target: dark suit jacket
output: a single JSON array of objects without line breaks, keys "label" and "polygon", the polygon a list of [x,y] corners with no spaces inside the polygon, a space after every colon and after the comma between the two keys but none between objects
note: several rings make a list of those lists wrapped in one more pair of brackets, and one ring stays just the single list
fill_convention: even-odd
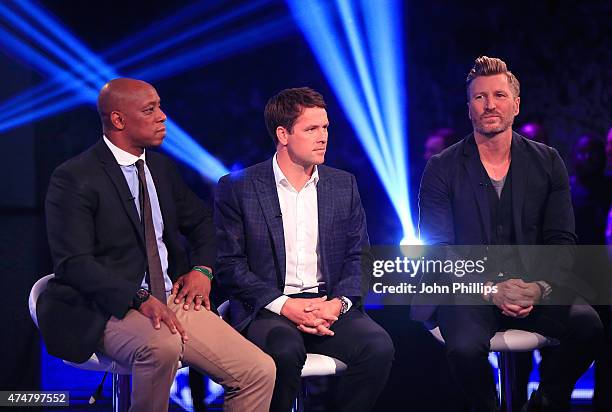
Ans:
[{"label": "dark suit jacket", "polygon": [[[487,245],[491,242],[490,214],[486,186],[489,182],[483,181],[482,166],[473,134],[430,159],[423,174],[419,196],[419,234],[426,244],[437,245]],[[520,245],[574,245],[576,241],[574,230],[574,220],[567,172],[563,162],[556,150],[543,144],[525,138],[517,133],[513,133],[511,149],[512,175],[512,211],[516,243]],[[547,267],[543,278],[554,287],[561,287],[587,294],[584,286],[572,274],[573,246],[561,248],[561,252],[554,260],[554,267]],[[520,258],[528,273],[537,267],[538,274],[542,274],[542,257],[528,253],[527,248],[519,248]],[[411,312],[414,319],[427,320],[434,312],[435,306],[421,306],[415,298]]]},{"label": "dark suit jacket", "polygon": [[[101,140],[85,152],[59,166],[52,175],[46,199],[47,233],[56,275],[38,301],[37,308],[40,330],[50,354],[70,361],[81,362],[87,360],[96,349],[107,321],[111,315],[121,319],[125,316],[145,273],[147,262],[141,224],[134,201],[122,171],[105,143]],[[191,247],[192,264],[212,266],[215,254],[212,215],[198,198],[186,187],[172,162],[164,156],[147,150],[146,160],[156,187],[164,223],[164,241],[168,250],[168,274],[173,280],[190,270],[190,263],[178,233],[186,235]]]},{"label": "dark suit jacket", "polygon": [[[264,162],[221,178],[216,191],[214,213],[218,247],[216,266],[217,278],[230,294],[231,323],[239,330],[245,328],[260,310],[269,303],[283,294],[286,263],[283,224],[271,159]],[[321,265],[329,296],[362,297],[362,265],[370,259],[366,220],[354,176],[346,172],[321,165],[318,169],[319,179],[317,186],[319,241]]]}]

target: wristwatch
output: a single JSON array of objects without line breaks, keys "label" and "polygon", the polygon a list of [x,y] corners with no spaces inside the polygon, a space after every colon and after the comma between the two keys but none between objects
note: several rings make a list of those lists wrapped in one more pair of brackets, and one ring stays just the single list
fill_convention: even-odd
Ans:
[{"label": "wristwatch", "polygon": [[142,304],[143,303],[148,300],[150,296],[150,292],[146,289],[141,287],[136,292],[136,294],[132,301],[132,307],[137,310],[139,309]]},{"label": "wristwatch", "polygon": [[350,304],[349,303],[349,299],[343,296],[339,296],[338,299],[340,300],[342,307],[341,305],[340,315],[342,315],[348,312]]},{"label": "wristwatch", "polygon": [[540,288],[541,296],[541,300],[548,300],[552,291],[552,287],[547,282],[539,280],[540,281],[535,281],[536,285]]}]

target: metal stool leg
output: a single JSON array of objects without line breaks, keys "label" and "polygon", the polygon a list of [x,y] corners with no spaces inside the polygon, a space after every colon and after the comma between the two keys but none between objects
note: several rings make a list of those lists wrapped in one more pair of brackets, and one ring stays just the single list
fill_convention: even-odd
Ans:
[{"label": "metal stool leg", "polygon": [[113,383],[112,387],[113,391],[112,401],[113,405],[113,412],[127,412],[130,406],[130,394],[131,390],[130,385],[130,375],[123,375],[113,374]]},{"label": "metal stool leg", "polygon": [[501,377],[500,381],[501,397],[501,408],[502,412],[513,412],[513,407],[512,402],[513,398],[512,394],[515,389],[515,364],[512,352],[499,352],[499,361],[498,365],[500,369],[500,373]]}]

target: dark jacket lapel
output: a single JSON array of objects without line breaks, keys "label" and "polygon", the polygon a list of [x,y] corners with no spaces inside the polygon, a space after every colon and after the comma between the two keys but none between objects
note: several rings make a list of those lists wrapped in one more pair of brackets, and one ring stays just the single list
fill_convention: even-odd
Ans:
[{"label": "dark jacket lapel", "polygon": [[131,192],[124,176],[117,162],[112,153],[103,140],[100,140],[94,148],[94,150],[100,161],[104,170],[116,188],[119,198],[135,229],[139,234],[138,239],[144,244],[143,231],[137,209]]},{"label": "dark jacket lapel", "polygon": [[253,177],[253,181],[258,199],[269,231],[272,238],[275,254],[277,257],[283,286],[284,284],[286,269],[286,258],[282,217],[272,165],[272,159],[264,164],[260,171],[262,172]]},{"label": "dark jacket lapel", "polygon": [[516,239],[519,244],[523,241],[522,236],[522,213],[525,196],[528,184],[527,179],[530,173],[530,164],[527,157],[528,155],[525,143],[520,135],[513,133],[511,150],[512,186],[512,205],[514,226],[516,235]]},{"label": "dark jacket lapel", "polygon": [[473,134],[471,134],[464,142],[463,154],[464,156],[464,165],[467,171],[471,187],[476,199],[482,227],[483,227],[486,235],[486,242],[489,243],[491,238],[489,219],[490,213],[486,189],[490,182],[483,180],[482,166]]},{"label": "dark jacket lapel", "polygon": [[334,204],[333,187],[331,179],[328,178],[324,167],[318,167],[319,179],[317,185],[317,197],[318,219],[319,254],[321,261],[321,269],[327,285],[331,285],[329,275],[329,271],[327,267],[327,261],[324,251],[329,250],[328,243],[332,241],[330,238],[332,231]]}]

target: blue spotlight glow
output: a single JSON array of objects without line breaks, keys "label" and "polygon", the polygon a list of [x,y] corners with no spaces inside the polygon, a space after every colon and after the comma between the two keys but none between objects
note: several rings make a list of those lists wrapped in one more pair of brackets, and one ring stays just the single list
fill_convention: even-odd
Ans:
[{"label": "blue spotlight glow", "polygon": [[361,40],[364,36],[360,33],[353,7],[351,1],[347,0],[337,0],[336,2],[344,29],[346,33],[348,42],[354,63],[365,98],[365,100],[375,131],[378,141],[379,141],[385,162],[388,163],[392,161],[388,141],[384,127],[370,71],[364,48],[362,47]]},{"label": "blue spotlight glow", "polygon": [[399,203],[397,207],[399,217],[403,227],[405,238],[415,238],[409,200],[409,169],[407,165],[408,149],[407,140],[405,68],[403,53],[404,48],[402,32],[402,3],[397,0],[383,0],[376,2],[361,0],[367,33],[366,37],[369,41],[372,61],[377,62],[374,66],[377,86],[381,97],[382,111],[385,115],[386,125],[393,149],[395,167],[398,172],[398,181],[394,189],[399,191],[397,198]]},{"label": "blue spotlight glow", "polygon": [[[107,81],[118,76],[114,69],[100,59],[42,9],[30,2],[18,2],[19,6],[56,37],[71,51],[77,54],[80,60],[73,57],[58,44],[6,7],[0,5],[0,14],[40,46],[54,54],[67,68],[61,68],[33,48],[0,27],[1,41],[3,45],[40,71],[48,74],[54,83],[61,79],[65,87],[58,94],[71,89],[75,92],[72,96],[26,112],[18,116],[12,116],[8,120],[0,122],[0,132],[86,102],[95,104],[99,88]],[[168,136],[162,148],[200,172],[202,176],[214,181],[228,171],[224,166],[196,143],[193,139],[168,117]],[[45,90],[45,86],[38,89]]]},{"label": "blue spotlight glow", "polygon": [[[293,15],[313,51],[370,159],[400,220],[403,233],[402,244],[417,244],[409,203],[409,171],[406,164],[407,148],[405,141],[407,137],[403,69],[401,26],[401,4],[396,0],[350,2],[346,0],[336,0],[334,9],[329,2],[321,0],[302,1],[298,0],[286,0]],[[366,35],[362,36],[355,8],[359,4]],[[335,16],[341,21],[344,33],[338,32],[333,24]],[[363,45],[363,38],[369,42]],[[370,72],[374,68],[374,77]]]},{"label": "blue spotlight glow", "polygon": [[167,131],[167,136],[161,148],[186,164],[190,166],[195,170],[199,171],[202,176],[214,182],[215,182],[222,176],[229,172],[223,164],[213,156],[204,150],[182,129],[174,122],[170,118],[166,121]]},{"label": "blue spotlight glow", "polygon": [[319,1],[303,2],[296,0],[289,0],[288,2],[295,19],[302,30],[332,87],[369,156],[379,177],[386,188],[392,184],[392,172],[385,163],[366,111],[361,103],[361,95],[358,93],[359,89],[353,80],[354,76],[348,64],[348,59],[343,49],[336,46],[339,40],[326,8],[326,4]]},{"label": "blue spotlight glow", "polygon": [[168,58],[157,64],[147,64],[146,68],[129,73],[130,76],[151,81],[179,74],[186,71],[192,70],[196,67],[216,61],[246,48],[254,48],[293,30],[290,18],[282,18],[269,22],[260,24],[253,28],[241,31],[233,35],[227,36],[212,43],[209,42],[184,53]]},{"label": "blue spotlight glow", "polygon": [[[123,41],[118,45],[103,53],[104,58],[115,60],[114,66],[115,70],[129,68],[130,64],[142,63],[144,59],[180,43],[188,40],[193,43],[195,35],[202,35],[209,32],[223,24],[231,22],[252,12],[257,11],[270,2],[270,0],[261,0],[251,2],[246,5],[201,23],[198,19],[200,14],[216,5],[219,1],[211,1],[195,3],[183,9],[166,19],[155,23],[149,28]],[[56,107],[55,99],[71,89],[70,81],[72,77],[69,73],[65,73],[61,76],[52,78],[48,81],[6,101],[0,105],[0,116],[8,117],[49,101]],[[181,33],[171,36],[163,30],[169,31],[189,19],[198,20],[197,26],[186,30]],[[93,81],[95,88],[99,88],[104,82],[97,81],[96,66],[93,71],[89,68],[85,69],[87,81]],[[39,16],[49,24],[57,24],[53,18],[40,10],[34,10],[35,15]],[[98,58],[97,63],[107,71],[104,81],[117,76]],[[131,48],[137,48],[126,57],[121,59],[116,55]],[[151,40],[154,36],[163,38],[158,42],[153,42],[154,46],[149,49],[145,48],[151,45]],[[87,57],[88,52],[82,44],[78,49]],[[29,11],[32,6],[26,7]],[[138,44],[146,41],[146,44]]]},{"label": "blue spotlight glow", "polygon": [[205,17],[201,14],[222,3],[226,0],[205,0],[203,1],[197,1],[192,4],[182,8],[173,14],[159,21],[155,21],[145,29],[133,34],[128,38],[125,39],[102,52],[100,57],[108,61],[112,61],[122,54],[125,56],[130,55],[137,50],[139,51],[147,47],[151,40],[158,37],[165,38],[169,37],[168,33],[175,29],[183,26],[185,22],[191,19],[205,20]]},{"label": "blue spotlight glow", "polygon": [[[149,81],[153,81],[168,77],[220,59],[230,54],[249,48],[253,48],[289,32],[294,30],[288,17],[272,22],[263,24],[249,30],[239,32],[232,36],[227,37],[214,43],[198,47],[193,50],[165,59],[162,64],[147,64],[146,68],[128,74],[129,76]],[[72,89],[74,80],[70,74],[64,72],[62,76],[52,79],[47,87],[39,87],[44,92],[34,98],[29,92],[29,100],[19,96],[13,100],[21,101],[21,104],[6,107],[6,112],[0,112],[0,116],[4,118],[47,102],[51,106],[56,108],[61,107],[54,99]],[[108,68],[109,78],[97,82],[95,89],[99,89],[110,78],[120,76]],[[44,113],[53,114],[52,110],[47,113],[44,108],[39,108],[36,113]],[[87,80],[92,80],[92,75],[89,74]],[[11,122],[15,127],[20,123]],[[2,105],[8,105],[8,102]]]},{"label": "blue spotlight glow", "polygon": [[230,23],[234,20],[247,14],[252,11],[259,9],[263,4],[268,2],[268,0],[251,1],[243,6],[235,9],[227,13],[212,19],[203,22],[197,26],[187,30],[177,35],[168,38],[155,44],[155,45],[138,53],[133,53],[127,58],[122,59],[113,65],[118,69],[129,67],[130,64],[142,62],[146,58],[175,46],[187,41],[192,41],[194,37],[210,31],[224,24]]},{"label": "blue spotlight glow", "polygon": [[[30,1],[19,1],[14,2],[37,21],[40,25],[46,29],[50,36],[55,37],[58,41],[66,46],[66,50],[75,54],[82,59],[76,62],[77,65],[81,64],[88,65],[91,72],[99,74],[101,78],[108,80],[114,76],[114,71],[94,53],[89,50],[76,36],[63,27],[63,25],[41,7]],[[88,74],[86,70],[83,75],[85,79]],[[64,60],[67,64],[70,60]],[[103,83],[98,86],[103,86]]]}]

